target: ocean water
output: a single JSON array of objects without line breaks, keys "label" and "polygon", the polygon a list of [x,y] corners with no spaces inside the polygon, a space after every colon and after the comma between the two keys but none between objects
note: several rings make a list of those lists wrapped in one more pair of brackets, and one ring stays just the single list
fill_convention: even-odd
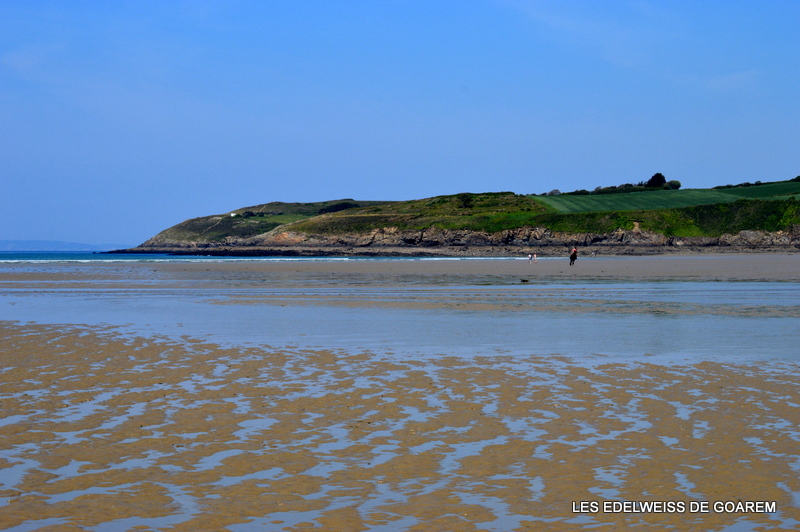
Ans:
[{"label": "ocean water", "polygon": [[[236,268],[226,269],[224,264],[270,262],[408,261],[417,259],[287,258],[236,258],[64,253],[2,253],[0,259],[5,272],[13,271],[19,280],[4,281],[0,295],[0,319],[21,322],[112,325],[126,333],[200,338],[227,345],[345,349],[396,353],[400,356],[522,354],[570,356],[589,362],[622,359],[689,362],[708,359],[736,362],[767,360],[796,360],[800,354],[800,284],[792,282],[615,281],[602,278],[520,284],[518,279],[495,276],[331,275],[319,271],[289,275]],[[210,270],[178,275],[159,270],[158,262],[215,263]],[[58,275],[58,282],[47,281],[48,275]]]}]

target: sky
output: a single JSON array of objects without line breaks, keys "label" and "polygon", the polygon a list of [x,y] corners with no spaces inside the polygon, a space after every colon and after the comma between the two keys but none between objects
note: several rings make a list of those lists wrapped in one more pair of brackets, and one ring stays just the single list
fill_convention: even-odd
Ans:
[{"label": "sky", "polygon": [[132,246],[183,220],[273,201],[306,202],[350,198],[358,200],[403,200],[466,192],[511,191],[522,194],[585,189],[646,180],[658,171],[687,188],[790,179],[800,174],[800,1],[779,1],[363,0],[24,1],[4,0],[0,10],[0,240],[44,240]]}]

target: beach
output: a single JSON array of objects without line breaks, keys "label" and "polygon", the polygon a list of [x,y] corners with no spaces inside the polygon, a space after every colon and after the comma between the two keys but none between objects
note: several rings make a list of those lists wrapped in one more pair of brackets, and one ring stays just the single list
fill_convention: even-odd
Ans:
[{"label": "beach", "polygon": [[771,253],[700,255],[664,255],[623,257],[578,255],[577,267],[570,268],[566,252],[564,257],[538,258],[535,266],[524,256],[489,259],[448,259],[436,258],[375,260],[352,258],[324,258],[318,259],[266,258],[262,260],[218,260],[214,257],[204,257],[200,260],[193,260],[189,257],[174,257],[174,261],[137,261],[135,256],[128,261],[122,260],[89,263],[84,271],[79,264],[53,262],[50,268],[23,270],[14,264],[0,264],[0,281],[57,281],[79,279],[85,274],[91,280],[129,278],[126,268],[151,270],[178,278],[193,280],[207,272],[217,271],[282,275],[281,280],[292,278],[293,274],[312,274],[368,276],[381,275],[395,276],[410,275],[426,277],[443,276],[507,276],[526,275],[548,279],[596,278],[621,280],[667,279],[694,280],[747,280],[800,281],[800,253]]},{"label": "beach", "polygon": [[797,330],[800,319],[800,255],[753,255],[641,257],[581,257],[572,268],[567,259],[421,260],[125,261],[0,263],[0,402],[0,528],[8,530],[190,530],[473,531],[616,529],[627,525],[639,530],[793,530],[800,526],[800,403]]}]

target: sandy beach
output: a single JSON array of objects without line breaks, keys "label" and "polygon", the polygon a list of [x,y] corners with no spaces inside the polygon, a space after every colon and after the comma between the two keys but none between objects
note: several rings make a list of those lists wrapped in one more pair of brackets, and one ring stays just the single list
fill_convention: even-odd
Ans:
[{"label": "sandy beach", "polygon": [[[527,276],[531,278],[590,278],[628,280],[656,279],[729,280],[800,280],[800,254],[782,254],[749,254],[631,257],[624,258],[580,256],[574,267],[569,267],[568,257],[540,259],[535,264],[522,257],[487,260],[435,260],[316,262],[279,262],[275,263],[245,262],[235,265],[235,270],[278,272],[290,274],[294,272],[310,272],[355,275],[373,274],[392,275],[436,276],[465,275],[474,276],[513,275]],[[208,264],[187,264],[173,263],[166,267],[173,272],[194,272],[209,268]]]},{"label": "sandy beach", "polygon": [[[143,335],[124,327],[83,322],[77,315],[72,323],[48,324],[0,321],[0,479],[0,528],[7,530],[166,530],[485,531],[617,529],[628,525],[637,530],[793,530],[800,526],[800,435],[800,373],[795,359],[748,363],[653,363],[645,356],[631,362],[593,361],[532,351],[525,355],[408,357],[386,350],[221,345],[189,336]],[[289,289],[278,304],[257,293],[224,305],[285,304],[311,308],[324,296],[304,293],[311,280],[347,287],[457,284],[466,280],[510,285],[554,278],[630,282],[659,280],[793,282],[800,280],[797,255],[732,255],[712,257],[580,258],[574,268],[565,260],[368,261],[192,262],[69,264],[24,268],[0,264],[0,288],[21,290],[21,298],[68,292],[72,298],[99,290],[155,291],[165,283],[201,293],[222,282],[246,285],[265,277]],[[353,296],[345,305],[378,309],[393,305],[378,292],[374,297]],[[422,308],[451,305],[421,292],[407,296]]]},{"label": "sandy beach", "polygon": [[202,279],[204,273],[218,271],[246,274],[262,273],[280,275],[281,280],[291,280],[297,274],[341,275],[362,278],[372,275],[381,277],[382,282],[392,282],[403,276],[423,278],[439,277],[454,280],[459,276],[506,276],[542,280],[575,279],[642,280],[691,280],[708,281],[739,280],[800,281],[800,253],[780,254],[740,254],[621,257],[579,256],[575,266],[570,268],[568,258],[541,258],[535,264],[522,257],[511,257],[492,259],[450,260],[445,259],[367,260],[262,260],[177,262],[121,262],[93,263],[85,268],[72,264],[55,265],[47,270],[20,273],[14,264],[0,263],[0,286],[5,282],[78,282],[82,279],[108,281],[131,278],[127,269],[149,270],[179,279]]},{"label": "sandy beach", "polygon": [[[14,486],[1,492],[0,525],[5,529],[34,524],[29,530],[579,530],[591,524],[635,525],[639,529],[718,530],[742,520],[769,530],[794,529],[800,520],[796,422],[800,413],[800,380],[796,366],[745,367],[705,363],[687,367],[611,364],[587,369],[563,359],[541,358],[464,360],[445,358],[431,362],[379,360],[366,353],[237,351],[200,343],[177,344],[138,338],[120,340],[112,331],[5,325],[2,330],[4,361],[2,396],[4,418],[0,433],[5,451],[15,450],[14,459],[3,459],[4,478]],[[573,512],[579,501],[671,501],[687,505],[683,512]],[[775,512],[689,512],[690,502],[774,501]]]}]

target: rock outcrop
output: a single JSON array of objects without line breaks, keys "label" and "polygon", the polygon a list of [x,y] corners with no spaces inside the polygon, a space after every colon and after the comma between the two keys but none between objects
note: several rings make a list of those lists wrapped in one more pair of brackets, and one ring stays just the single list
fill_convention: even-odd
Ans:
[{"label": "rock outcrop", "polygon": [[373,255],[490,256],[537,253],[543,256],[563,253],[565,248],[577,246],[584,252],[608,254],[647,254],[687,252],[800,251],[800,226],[795,225],[788,231],[767,232],[763,231],[744,231],[734,234],[724,234],[718,237],[676,237],[639,229],[627,230],[620,229],[604,234],[555,232],[543,227],[525,227],[493,233],[464,230],[446,230],[433,227],[422,230],[402,231],[392,227],[375,229],[367,233],[309,234],[278,229],[249,238],[226,237],[223,241],[210,242],[170,240],[159,235],[128,251],[138,253],[208,254],[217,255]]}]

